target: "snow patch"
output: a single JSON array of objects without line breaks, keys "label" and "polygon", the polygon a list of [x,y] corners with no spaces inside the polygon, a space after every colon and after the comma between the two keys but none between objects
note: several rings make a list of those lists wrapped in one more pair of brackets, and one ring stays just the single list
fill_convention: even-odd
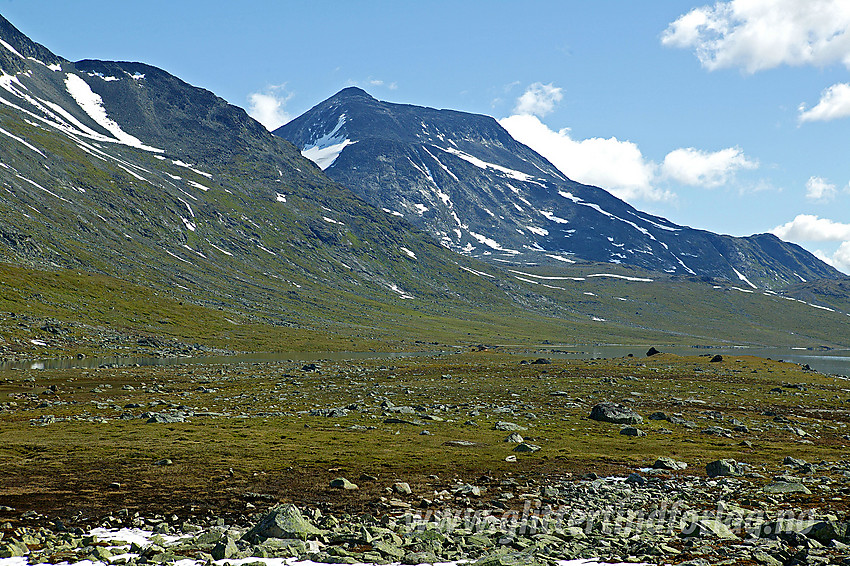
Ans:
[{"label": "snow patch", "polygon": [[740,280],[748,284],[751,288],[756,289],[757,289],[757,286],[752,283],[741,273],[734,268],[732,268],[732,269]]},{"label": "snow patch", "polygon": [[494,169],[513,179],[524,182],[533,182],[534,177],[530,175],[514,170],[484,161],[462,151],[452,148],[437,148],[454,155],[482,169]]},{"label": "snow patch", "polygon": [[527,229],[531,232],[540,236],[547,236],[549,233],[549,231],[542,228],[539,228],[531,226],[526,226],[526,230]]},{"label": "snow patch", "polygon": [[195,188],[199,189],[205,192],[209,190],[210,190],[210,188],[204,185],[191,180],[187,180],[187,183],[191,186]]},{"label": "snow patch", "polygon": [[382,208],[383,211],[394,216],[401,217],[405,217],[402,213],[385,208]]},{"label": "snow patch", "polygon": [[147,146],[138,139],[122,130],[118,124],[109,118],[104,107],[102,98],[91,90],[90,85],[76,75],[67,72],[65,84],[68,91],[80,107],[98,124],[113,135],[118,142],[136,148],[159,153],[163,152],[163,150]]},{"label": "snow patch", "polygon": [[483,244],[495,250],[507,252],[516,254],[521,253],[516,250],[513,250],[502,247],[498,242],[483,235],[475,233],[476,232],[469,231],[469,234],[478,241]]},{"label": "snow patch", "polygon": [[417,258],[414,252],[404,247],[400,247],[400,250],[403,252],[411,258],[415,260]]},{"label": "snow patch", "polygon": [[326,216],[325,216],[323,217],[322,217],[324,221],[328,222],[328,223],[340,225],[344,225],[345,224],[341,222],[333,219]]},{"label": "snow patch", "polygon": [[569,263],[576,263],[576,261],[557,254],[544,254],[548,257],[562,262]]},{"label": "snow patch", "polygon": [[591,274],[587,275],[588,278],[595,277],[602,277],[615,278],[629,281],[640,282],[653,282],[654,280],[649,278],[645,278],[626,276],[621,275],[617,274],[600,273],[598,274]]},{"label": "snow patch", "polygon": [[15,55],[22,59],[26,58],[22,55],[16,50],[8,43],[0,38],[0,44]]},{"label": "snow patch", "polygon": [[565,219],[556,216],[551,212],[543,210],[539,210],[540,214],[547,218],[549,220],[553,222],[561,224],[566,224],[570,222]]},{"label": "snow patch", "polygon": [[286,195],[281,193],[276,193],[276,202],[281,202],[285,203],[287,202]]},{"label": "snow patch", "polygon": [[1,128],[0,129],[0,134],[3,134],[19,142],[25,146],[41,155],[42,157],[46,157],[44,153],[43,153],[37,148],[25,140]]},{"label": "snow patch", "polygon": [[338,135],[339,131],[345,123],[346,119],[345,114],[341,114],[333,130],[318,138],[302,149],[301,154],[312,161],[323,170],[331,166],[336,159],[346,146],[356,143],[347,138]]}]

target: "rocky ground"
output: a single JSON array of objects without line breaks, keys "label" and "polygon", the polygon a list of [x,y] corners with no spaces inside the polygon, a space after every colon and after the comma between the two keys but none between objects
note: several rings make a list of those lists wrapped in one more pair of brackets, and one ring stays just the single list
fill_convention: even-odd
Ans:
[{"label": "rocky ground", "polygon": [[[31,563],[90,559],[158,563],[185,557],[197,560],[296,556],[320,562],[427,562],[466,559],[488,564],[530,564],[582,558],[668,564],[840,564],[848,554],[847,504],[850,493],[850,458],[847,454],[847,381],[782,362],[752,358],[679,357],[662,354],[610,360],[551,360],[482,353],[386,361],[251,364],[76,370],[17,370],[0,375],[0,518],[0,556],[26,555]],[[164,536],[126,549],[90,536],[94,528],[150,530]]]}]

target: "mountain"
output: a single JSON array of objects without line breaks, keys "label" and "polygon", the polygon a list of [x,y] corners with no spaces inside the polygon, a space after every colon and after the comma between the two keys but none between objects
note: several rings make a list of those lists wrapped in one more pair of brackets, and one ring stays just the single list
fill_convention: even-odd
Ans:
[{"label": "mountain", "polygon": [[[143,346],[171,352],[195,352],[197,345],[226,349],[291,351],[300,349],[421,348],[447,349],[480,344],[692,343],[743,342],[763,344],[840,345],[846,341],[846,314],[782,296],[689,277],[672,277],[625,265],[556,262],[570,274],[545,265],[518,267],[515,254],[493,251],[515,263],[504,268],[455,253],[406,220],[420,221],[419,214],[396,215],[377,208],[327,175],[290,142],[272,134],[237,107],[158,68],[140,63],[64,59],[28,39],[0,16],[0,289],[0,357],[30,358],[109,350],[127,355]],[[493,155],[477,153],[458,136],[458,149],[448,141],[429,168],[436,182],[479,169],[477,158],[495,164],[504,150],[494,144]],[[544,197],[558,173],[542,160],[536,178],[520,171],[529,163],[517,157],[496,169],[484,164],[485,172],[518,176],[515,187],[529,203],[535,186]],[[337,117],[316,151],[341,164],[363,141],[335,150],[348,120]],[[587,202],[576,210],[603,206],[589,200],[599,189],[577,187],[571,201],[556,193],[552,202]],[[494,124],[480,117],[464,135],[473,140],[481,124]],[[462,196],[451,187],[450,201],[460,209]],[[434,188],[424,184],[421,205]],[[387,186],[412,177],[386,178]],[[599,201],[614,210],[617,200]]]},{"label": "mountain", "polygon": [[742,239],[690,228],[640,211],[602,189],[572,181],[536,152],[513,139],[493,118],[487,116],[378,101],[359,88],[347,88],[276,130],[276,134],[294,143],[331,178],[350,188],[370,203],[423,228],[447,248],[485,260],[518,264],[565,263],[584,261],[624,264],[673,275],[720,278],[769,289],[783,288],[796,283],[825,278],[843,279],[843,275],[800,247],[765,233]]},{"label": "mountain", "polygon": [[412,298],[441,302],[457,300],[462,304],[512,304],[508,295],[486,280],[469,286],[468,260],[450,253],[401,219],[382,213],[327,177],[288,142],[272,134],[237,107],[158,68],[139,63],[86,60],[71,63],[28,39],[0,16],[0,261],[16,265],[95,271],[156,288],[215,307],[243,308],[282,324],[311,324],[317,327],[373,318],[389,309],[366,308],[366,304],[403,305]]}]

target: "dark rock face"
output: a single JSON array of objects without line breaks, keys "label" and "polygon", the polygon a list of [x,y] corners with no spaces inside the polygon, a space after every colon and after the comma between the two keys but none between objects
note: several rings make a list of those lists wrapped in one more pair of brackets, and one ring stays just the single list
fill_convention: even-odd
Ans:
[{"label": "dark rock face", "polygon": [[589,418],[597,421],[618,424],[635,425],[643,422],[643,418],[639,415],[629,408],[612,402],[604,402],[598,404],[593,407]]},{"label": "dark rock face", "polygon": [[799,247],[767,234],[738,238],[688,228],[638,210],[602,189],[571,181],[542,156],[515,140],[491,117],[453,111],[381,102],[359,88],[347,88],[275,131],[317,161],[330,177],[349,187],[368,202],[421,227],[448,248],[483,259],[529,261],[555,264],[580,260],[626,264],[687,277],[721,278],[746,286],[787,287],[801,280],[840,279],[844,276]]}]

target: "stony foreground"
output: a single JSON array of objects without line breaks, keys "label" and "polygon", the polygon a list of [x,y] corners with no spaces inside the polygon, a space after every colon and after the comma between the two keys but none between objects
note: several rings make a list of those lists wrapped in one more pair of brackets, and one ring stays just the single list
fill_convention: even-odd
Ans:
[{"label": "stony foreground", "polygon": [[[751,358],[680,357],[660,354],[649,357],[569,361],[480,353],[401,360],[251,363],[143,368],[109,367],[87,370],[19,370],[0,375],[0,514],[0,554],[23,555],[32,563],[92,559],[157,563],[184,557],[198,561],[297,556],[315,561],[421,563],[464,560],[528,564],[574,559],[680,564],[841,564],[846,555],[850,468],[846,380],[783,362]],[[165,538],[140,543],[129,553],[89,537],[95,528],[135,528],[156,532]]]},{"label": "stony foreground", "polygon": [[[818,465],[789,461],[779,479],[760,487],[756,478],[722,476],[711,480],[692,476],[671,477],[659,471],[627,476],[558,482],[535,489],[513,483],[485,508],[463,505],[473,499],[487,499],[488,490],[480,485],[460,484],[452,491],[434,495],[457,506],[419,510],[404,501],[407,484],[394,485],[395,496],[386,499],[391,510],[381,516],[334,514],[283,503],[233,522],[217,517],[185,519],[156,515],[148,517],[122,510],[93,523],[72,520],[67,524],[31,513],[28,528],[3,524],[0,557],[25,556],[30,564],[72,562],[88,560],[127,564],[163,564],[185,559],[200,561],[291,557],[325,563],[391,563],[416,564],[464,560],[484,565],[549,564],[575,559],[697,565],[736,564],[793,565],[850,564],[848,523],[829,513],[796,505],[797,493],[828,492],[841,499],[850,488],[850,463]],[[136,528],[158,533],[151,540],[124,548],[90,533],[94,529]]]}]

